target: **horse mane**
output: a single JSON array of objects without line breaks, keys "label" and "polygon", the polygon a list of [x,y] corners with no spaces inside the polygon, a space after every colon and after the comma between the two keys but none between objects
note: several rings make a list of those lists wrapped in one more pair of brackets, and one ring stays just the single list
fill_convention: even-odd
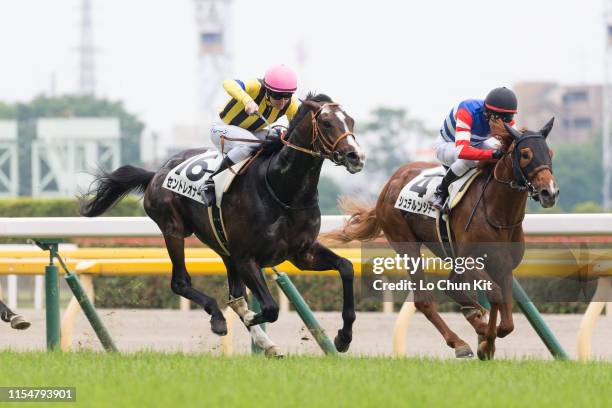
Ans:
[{"label": "horse mane", "polygon": [[[303,118],[311,109],[310,107],[305,104],[301,104],[293,119],[289,122],[288,134],[290,134],[294,129],[300,123]],[[313,92],[309,92],[304,100],[307,101],[311,101],[319,103],[333,103],[332,99],[326,94],[314,94]]]},{"label": "horse mane", "polygon": [[[311,111],[311,108],[305,104],[301,104],[292,120],[289,123],[287,134],[288,136],[295,129],[307,113]],[[265,144],[260,155],[262,158],[266,158],[280,151],[284,145],[280,139],[278,139]],[[304,100],[307,101],[311,101],[319,103],[333,103],[332,99],[327,94],[316,94],[313,92],[309,92]]]}]

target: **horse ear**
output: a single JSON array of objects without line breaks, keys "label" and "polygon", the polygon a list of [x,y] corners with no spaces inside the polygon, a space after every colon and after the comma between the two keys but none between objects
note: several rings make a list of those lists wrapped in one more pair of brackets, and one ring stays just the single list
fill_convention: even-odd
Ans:
[{"label": "horse ear", "polygon": [[546,138],[552,129],[554,122],[555,117],[552,117],[549,121],[549,122],[544,125],[544,126],[540,131],[541,134]]},{"label": "horse ear", "polygon": [[504,123],[504,127],[509,134],[516,140],[519,140],[522,136],[522,134],[517,130],[510,126],[506,123]]},{"label": "horse ear", "polygon": [[316,112],[320,107],[321,105],[318,103],[314,101],[310,100],[300,100],[300,102],[310,108]]}]

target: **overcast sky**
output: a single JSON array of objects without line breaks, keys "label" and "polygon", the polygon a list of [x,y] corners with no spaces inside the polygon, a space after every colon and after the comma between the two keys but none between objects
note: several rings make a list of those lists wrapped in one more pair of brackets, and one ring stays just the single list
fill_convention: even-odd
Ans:
[{"label": "overcast sky", "polygon": [[[307,56],[307,84],[344,104],[355,118],[364,120],[371,109],[380,105],[403,107],[436,128],[451,107],[461,99],[484,96],[490,88],[530,80],[558,81],[564,83],[598,83],[603,78],[604,0],[563,1],[543,0],[474,0],[415,2],[391,0],[363,1],[291,0],[234,0],[232,25],[233,77],[247,78],[261,75],[269,64],[280,62],[296,65],[297,44],[304,44]],[[164,130],[176,124],[194,123],[197,113],[196,77],[197,47],[193,0],[94,0],[94,34],[97,47],[97,82],[99,95],[124,101],[128,109],[136,113],[154,130]],[[7,0],[0,2],[0,51],[3,55],[0,82],[0,101],[25,101],[42,92],[49,92],[54,74],[58,93],[75,92],[78,84],[79,0]]]}]

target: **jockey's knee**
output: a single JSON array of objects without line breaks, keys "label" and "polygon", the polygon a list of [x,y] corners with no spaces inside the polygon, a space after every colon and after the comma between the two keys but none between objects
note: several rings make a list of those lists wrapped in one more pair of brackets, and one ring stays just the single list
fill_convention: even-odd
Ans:
[{"label": "jockey's knee", "polygon": [[439,143],[435,148],[435,155],[438,160],[444,165],[449,166],[457,160],[457,152],[455,148],[454,143]]},{"label": "jockey's knee", "polygon": [[477,161],[470,160],[458,159],[450,166],[450,168],[456,176],[461,176],[471,169],[477,166]]},{"label": "jockey's knee", "polygon": [[[244,160],[250,156],[254,150],[252,146],[240,145],[235,147],[228,152],[227,157],[234,163],[238,163]],[[259,148],[259,145],[254,146]]]},{"label": "jockey's knee", "polygon": [[218,148],[220,148],[220,140],[222,135],[226,133],[226,131],[222,129],[222,127],[218,125],[214,125],[211,127],[210,134],[210,139],[214,146]]}]

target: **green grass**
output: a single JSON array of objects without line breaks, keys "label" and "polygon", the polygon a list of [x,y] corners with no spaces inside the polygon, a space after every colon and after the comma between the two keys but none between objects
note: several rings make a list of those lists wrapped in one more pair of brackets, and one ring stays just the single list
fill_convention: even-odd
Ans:
[{"label": "green grass", "polygon": [[[51,406],[124,407],[239,407],[344,406],[349,407],[372,406],[379,408],[401,406],[415,406],[544,407],[581,406],[585,407],[612,406],[612,364],[603,362],[584,363],[528,360],[486,362],[424,359],[290,357],[280,360],[269,360],[262,357],[216,357],[208,355],[161,354],[151,352],[125,355],[84,352],[73,353],[13,352],[0,352],[0,386],[73,386],[77,387],[77,403],[55,404]],[[22,407],[42,404],[9,404]]]}]

